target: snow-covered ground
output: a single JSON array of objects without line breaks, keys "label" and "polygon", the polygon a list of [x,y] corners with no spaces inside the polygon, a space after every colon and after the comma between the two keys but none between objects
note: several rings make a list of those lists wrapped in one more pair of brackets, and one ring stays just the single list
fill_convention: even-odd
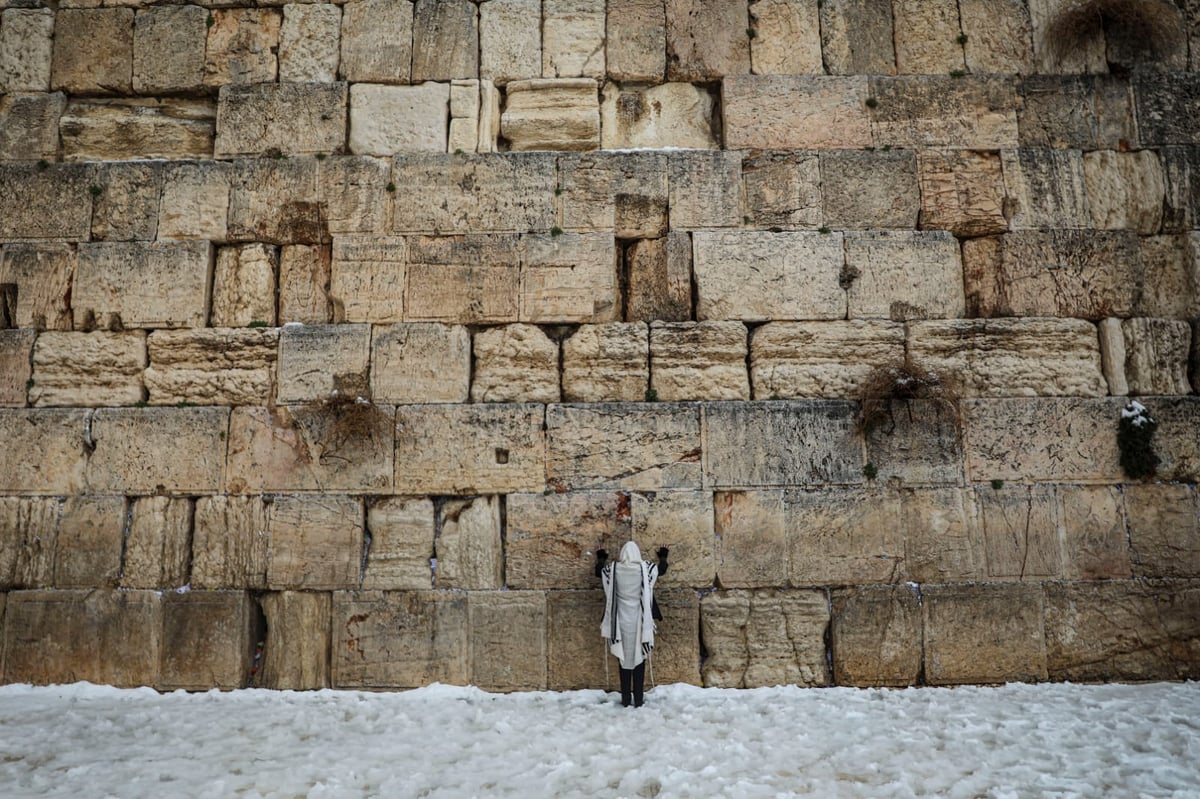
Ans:
[{"label": "snow-covered ground", "polygon": [[1128,685],[1012,685],[995,688],[880,690],[776,688],[739,691],[665,685],[648,694],[646,708],[625,709],[600,691],[493,695],[471,688],[437,686],[401,693],[243,691],[193,694],[114,689],[83,684],[46,688],[0,687],[0,797],[131,797],[522,797],[911,797],[1200,797],[1200,683]]}]

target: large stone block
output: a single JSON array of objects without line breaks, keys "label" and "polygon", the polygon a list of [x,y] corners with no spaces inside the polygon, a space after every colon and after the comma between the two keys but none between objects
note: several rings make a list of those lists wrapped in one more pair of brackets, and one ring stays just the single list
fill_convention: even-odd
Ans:
[{"label": "large stone block", "polygon": [[419,405],[399,406],[396,411],[395,490],[399,493],[424,494],[485,494],[543,490],[545,486],[545,435],[543,431],[544,409],[539,405],[472,405]]},{"label": "large stone block", "polygon": [[871,131],[876,146],[935,147],[987,150],[1016,146],[1018,141],[1017,109],[1020,104],[1014,79],[1001,76],[972,76],[956,77],[927,75],[929,76],[872,77],[869,92],[876,104],[871,111]]},{"label": "large stone block", "polygon": [[1133,574],[1138,577],[1171,577],[1194,578],[1200,575],[1200,507],[1194,487],[1190,485],[1158,484],[1154,485],[1129,485],[1124,488]]},{"label": "large stone block", "polygon": [[350,236],[335,238],[332,250],[332,262],[328,296],[334,307],[334,314],[337,321],[389,323],[404,320],[406,277],[407,241],[402,237]]},{"label": "large stone block", "polygon": [[282,16],[279,9],[233,8],[212,10],[209,17],[214,21],[208,28],[205,64],[205,85],[213,87],[236,84],[273,83],[277,77],[277,57]]},{"label": "large stone block", "polygon": [[664,78],[666,50],[666,11],[664,3],[657,0],[631,0],[627,2],[611,4],[607,9],[605,49],[608,76],[613,80],[661,83]]},{"label": "large stone block", "polygon": [[1194,126],[1185,122],[1200,112],[1200,83],[1195,75],[1187,72],[1143,72],[1139,71],[1132,81],[1138,128],[1139,140],[1144,145],[1200,144],[1200,135]]},{"label": "large stone block", "polygon": [[479,33],[478,10],[470,0],[417,0],[414,6],[413,18],[412,81],[467,79],[479,77]]},{"label": "large stone block", "polygon": [[1086,150],[1121,149],[1138,141],[1130,84],[1126,78],[1106,75],[1061,75],[1028,74],[1022,79],[1021,92],[1024,101],[1018,112],[1020,146],[1025,147],[1070,147]]},{"label": "large stone block", "polygon": [[406,316],[409,321],[478,324],[517,322],[520,310],[522,242],[515,236],[468,235],[449,237],[423,237],[409,239],[407,274]]},{"label": "large stone block", "polygon": [[224,240],[227,234],[231,184],[233,169],[230,164],[218,162],[190,163],[167,164],[163,171],[163,184],[157,229],[159,239],[185,239]]},{"label": "large stone block", "polygon": [[897,492],[887,489],[876,490],[790,491],[784,495],[787,538],[789,583],[794,586],[871,584],[876,583],[899,583],[905,579],[905,557],[900,496]]},{"label": "large stone block", "polygon": [[[0,16],[0,93],[29,92],[43,92],[49,90],[51,75],[52,51],[55,19],[54,10],[47,8],[5,8]],[[68,15],[66,28],[71,32],[68,26],[71,21]]]},{"label": "large stone block", "polygon": [[750,371],[754,396],[759,399],[777,398],[790,399],[805,397],[836,398],[854,398],[869,375],[877,368],[892,366],[903,362],[905,333],[902,325],[890,322],[853,320],[824,322],[772,322],[752,330],[750,346]]},{"label": "large stone block", "polygon": [[964,314],[966,302],[960,287],[962,270],[958,241],[946,231],[866,231],[847,233],[845,237],[845,268],[839,276],[839,285],[849,284],[846,291],[849,318],[880,318],[898,321],[932,318],[957,318]]},{"label": "large stone block", "polygon": [[222,247],[217,250],[213,281],[211,306],[209,324],[219,327],[245,327],[253,324],[274,327],[276,323],[275,312],[277,288],[278,249],[263,243]]},{"label": "large stone block", "polygon": [[823,196],[823,219],[825,225],[834,229],[912,228],[916,226],[920,206],[915,153],[906,150],[874,151],[835,150],[821,153],[819,158]]},{"label": "large stone block", "polygon": [[546,597],[543,592],[508,591],[504,592],[474,592],[468,602],[470,633],[471,683],[485,690],[497,691],[536,690],[545,689],[547,680]]},{"label": "large stone block", "polygon": [[92,241],[149,241],[156,238],[159,205],[162,188],[162,165],[142,162],[107,164],[96,172],[97,183],[101,190],[93,201]]},{"label": "large stone block", "polygon": [[812,152],[773,151],[747,155],[743,162],[742,180],[744,184],[747,224],[757,228],[779,229],[816,228],[823,224],[822,189],[819,158]]},{"label": "large stone block", "polygon": [[1002,397],[1021,396],[1104,396],[1109,392],[1101,368],[1099,341],[1095,326],[1083,320],[1067,319],[993,319],[913,322],[908,325],[908,355],[933,372],[955,375],[962,396]]},{"label": "large stone block", "polygon": [[866,461],[876,468],[877,475],[885,479],[898,479],[904,484],[916,485],[931,484],[960,484],[963,479],[963,465],[959,415],[955,403],[937,399],[896,399],[889,402],[886,422],[866,432]]},{"label": "large stone block", "polygon": [[1172,319],[1192,319],[1200,317],[1200,234],[1139,237],[1143,276],[1140,296],[1135,298],[1134,315]]},{"label": "large stone block", "polygon": [[44,332],[39,336],[33,352],[33,384],[28,388],[30,404],[46,406],[96,406],[131,405],[145,400],[142,373],[147,364],[146,337],[142,330],[117,333],[86,333]]},{"label": "large stone block", "polygon": [[436,682],[464,685],[470,681],[468,638],[468,601],[466,593],[438,591],[371,592],[336,592],[333,596],[331,616],[332,644],[331,685],[340,689],[417,688]]},{"label": "large stone block", "polygon": [[600,146],[600,112],[596,82],[590,78],[549,78],[514,81],[507,85],[507,100],[501,119],[501,136],[508,141],[512,151],[539,150],[593,150]]},{"label": "large stone block", "polygon": [[1159,149],[1163,174],[1165,199],[1163,208],[1162,229],[1164,233],[1181,232],[1199,227],[1200,213],[1200,147],[1190,146],[1172,146]]},{"label": "large stone block", "polygon": [[[92,415],[87,445],[92,451],[87,463],[87,482],[89,490],[95,492],[110,492],[186,494],[205,494],[220,491],[224,484],[225,469],[226,433],[229,426],[229,409],[208,407],[204,408],[158,408],[98,409]],[[164,452],[174,453],[171,458],[162,458]]]},{"label": "large stone block", "polygon": [[699,320],[737,319],[744,321],[823,319],[844,319],[846,315],[846,294],[839,282],[844,264],[843,235],[803,232],[698,232],[693,234],[694,270],[697,296],[696,315]]},{"label": "large stone block", "polygon": [[137,10],[134,22],[132,68],[132,89],[136,94],[147,95],[178,91],[195,92],[204,84],[208,11],[197,5],[147,7]]},{"label": "large stone block", "polygon": [[91,170],[85,165],[48,164],[44,169],[32,164],[0,166],[0,239],[6,242],[36,240],[87,241],[90,235],[92,209]]},{"label": "large stone block", "polygon": [[713,495],[714,529],[717,538],[715,585],[725,588],[775,587],[787,584],[787,523],[783,492],[778,490],[718,492]]},{"label": "large stone block", "polygon": [[66,495],[80,493],[85,487],[84,472],[87,455],[85,447],[85,411],[57,409],[0,410],[0,439],[4,440],[7,456],[0,461],[0,492],[42,495]]},{"label": "large stone block", "polygon": [[709,593],[701,601],[701,631],[708,656],[702,669],[704,685],[711,687],[745,688],[792,684],[807,686],[823,686],[831,683],[830,669],[826,656],[825,638],[830,619],[828,597],[824,591],[738,590]]},{"label": "large stone block", "polygon": [[821,39],[825,65],[832,75],[896,74],[896,67],[894,40],[893,16],[890,0],[826,0],[819,4]]},{"label": "large stone block", "polygon": [[994,683],[1012,681],[1034,682],[1048,678],[1046,645],[1043,628],[1043,600],[1041,587],[1033,585],[983,585],[969,586],[927,586],[922,589],[925,633],[925,677],[929,684]]},{"label": "large stone block", "polygon": [[32,373],[32,355],[37,334],[35,330],[27,329],[7,330],[0,330],[0,407],[24,407],[27,403]]},{"label": "large stone block", "polygon": [[667,78],[673,81],[701,81],[717,79],[727,75],[748,74],[751,67],[750,40],[746,32],[750,27],[746,4],[730,3],[719,0],[666,0]]},{"label": "large stone block", "polygon": [[72,322],[69,300],[77,260],[76,251],[68,245],[34,245],[6,244],[0,254],[0,284],[16,285],[15,308],[7,307],[8,324],[20,328],[32,328],[40,330],[71,330]]},{"label": "large stone block", "polygon": [[725,77],[722,86],[722,109],[725,146],[732,149],[825,149],[869,147],[872,143],[872,125],[867,110],[868,82],[867,77],[850,77],[782,75]]},{"label": "large stone block", "polygon": [[293,245],[281,247],[280,256],[279,293],[279,322],[285,325],[290,322],[299,322],[303,324],[326,324],[332,321],[332,305],[328,292],[331,279],[332,263],[332,252],[330,247],[317,245]]},{"label": "large stone block", "polygon": [[378,234],[386,231],[390,222],[390,208],[384,194],[391,175],[390,159],[349,156],[336,156],[317,160],[318,191],[322,215],[331,234]]},{"label": "large stone block", "polygon": [[463,402],[467,401],[471,370],[471,343],[469,331],[465,327],[430,323],[409,323],[372,327],[371,360],[371,394],[376,401],[391,403]]},{"label": "large stone block", "polygon": [[122,588],[145,589],[178,588],[188,583],[192,556],[191,550],[192,536],[193,505],[190,499],[165,497],[142,497],[133,500],[129,520],[129,528],[125,538],[120,583]]},{"label": "large stone block", "polygon": [[573,491],[566,493],[532,494],[513,494],[508,497],[505,572],[506,585],[518,589],[546,589],[587,588],[595,585],[593,567],[596,549],[606,549],[614,559],[624,543],[631,540],[631,504],[629,493],[617,491]]},{"label": "large stone block", "polygon": [[248,594],[242,591],[192,591],[185,593],[167,593],[162,600],[162,649],[161,670],[156,687],[162,690],[184,689],[193,691],[244,688],[248,682],[260,625],[259,612]]},{"label": "large stone block", "polygon": [[542,26],[530,24],[532,19],[540,19],[542,12],[541,0],[494,0],[493,2],[480,4],[479,13],[480,60],[480,77],[502,84],[509,81],[542,76]]},{"label": "large stone block", "polygon": [[738,321],[726,322],[712,321],[675,323],[655,322],[650,329],[650,361],[651,389],[658,400],[670,402],[690,400],[747,400],[751,397],[747,367],[748,333],[745,325]]},{"label": "large stone block", "polygon": [[667,571],[658,582],[659,586],[683,586],[705,588],[713,586],[716,572],[713,494],[701,491],[662,491],[632,494],[631,514],[633,539],[638,543],[644,559],[654,561],[659,547],[667,547],[670,552]]},{"label": "large stone block", "polygon": [[[668,155],[661,152],[640,151],[633,152],[563,155],[557,159],[558,183],[555,190],[561,210],[562,226],[568,230],[611,233],[619,239],[643,239],[662,236],[666,232],[668,224]],[[726,201],[725,195],[719,195],[721,204]]]},{"label": "large stone block", "polygon": [[618,321],[620,290],[617,273],[617,251],[614,236],[603,233],[578,234],[572,233],[529,234],[522,237],[523,250],[520,287],[520,321],[535,323],[598,323]]},{"label": "large stone block", "polygon": [[1005,232],[1009,226],[1003,212],[1005,192],[1000,158],[995,154],[956,150],[923,150],[918,155],[918,174],[921,201],[920,224],[921,229],[948,230],[957,237],[966,238]]},{"label": "large stone block", "polygon": [[1056,507],[1062,544],[1062,576],[1068,580],[1126,579],[1132,576],[1130,562],[1129,544],[1123,496],[1119,488],[1111,486],[1080,486],[1060,485],[1055,487]]},{"label": "large stone block", "polygon": [[53,586],[59,588],[111,588],[117,585],[122,566],[122,554],[128,511],[125,496],[69,496],[63,503],[55,543]]},{"label": "large stone block", "polygon": [[322,590],[341,590],[359,588],[363,560],[364,532],[364,516],[361,499],[326,494],[319,496],[277,496],[268,512],[268,534],[269,542],[267,583],[269,589]]},{"label": "large stone block", "polygon": [[474,367],[471,385],[471,400],[477,402],[555,402],[559,400],[559,352],[558,343],[549,338],[537,325],[517,324],[478,331],[474,338]]},{"label": "large stone block", "polygon": [[257,684],[264,688],[279,690],[315,690],[330,687],[330,641],[332,600],[330,594],[286,591],[266,594],[260,600],[267,629],[262,666],[262,676]]},{"label": "large stone block", "polygon": [[47,587],[52,586],[58,529],[64,500],[57,498],[1,497],[0,502],[0,590]]},{"label": "large stone block", "polygon": [[644,322],[584,325],[562,343],[562,388],[565,402],[636,402],[644,398],[647,389],[649,376],[648,347],[648,328]]},{"label": "large stone block", "polygon": [[367,551],[361,586],[366,590],[427,589],[432,587],[433,575],[432,567],[435,562],[435,510],[433,500],[426,498],[386,497],[368,505],[366,515]]},{"label": "large stone block", "polygon": [[742,224],[741,153],[726,151],[685,151],[670,154],[668,162],[669,177],[670,229],[674,231],[708,228],[736,227]]},{"label": "large stone block", "polygon": [[37,93],[33,94],[4,94],[0,102],[0,161],[37,161],[54,159],[58,153],[59,121],[67,103],[64,93]]},{"label": "large stone block", "polygon": [[350,115],[349,150],[356,154],[387,156],[398,152],[425,151],[442,153],[446,151],[448,131],[449,84],[428,82],[413,86],[394,86],[360,83],[350,88]]},{"label": "large stone block", "polygon": [[1157,156],[1153,151],[1144,150],[1132,153],[1102,151],[1086,153],[1083,158],[1086,186],[1093,227],[1100,229],[1131,229],[1143,234],[1157,234],[1162,220],[1165,188],[1162,167]]},{"label": "large stone block", "polygon": [[1027,75],[1036,71],[1033,60],[1032,29],[1027,2],[1020,0],[959,0],[958,5],[962,31],[967,38],[964,48],[966,68],[972,73],[991,74],[1016,74]]},{"label": "large stone block", "polygon": [[625,250],[627,281],[625,312],[625,321],[689,321],[692,317],[692,240],[687,233],[672,232],[664,238],[637,241]]},{"label": "large stone block", "polygon": [[697,593],[689,589],[675,589],[660,587],[654,592],[664,618],[656,624],[655,645],[651,655],[651,667],[654,679],[653,686],[675,683],[700,685],[700,605]]},{"label": "large stone block", "polygon": [[905,567],[910,580],[918,583],[965,582],[983,579],[986,572],[985,556],[979,534],[975,496],[972,491],[949,487],[926,489],[905,489],[901,495],[901,509],[905,543]]},{"label": "large stone block", "polygon": [[495,496],[461,499],[445,499],[438,509],[437,564],[433,582],[439,588],[455,588],[472,590],[501,588],[504,583],[504,559],[501,514],[503,499]]},{"label": "large stone block", "polygon": [[[600,621],[603,617],[605,604],[603,592],[597,590],[587,591],[572,590],[546,592],[548,688],[555,691],[590,689],[617,690],[616,660],[607,653],[607,646],[600,635]],[[580,655],[594,653],[604,653],[602,657]]]},{"label": "large stone block", "polygon": [[863,687],[916,685],[921,676],[923,623],[919,595],[913,586],[864,586],[834,590],[832,594],[832,610],[830,644],[834,684]]},{"label": "large stone block", "polygon": [[1022,148],[1001,152],[1006,191],[1006,213],[1012,230],[1033,229],[1088,228],[1092,226],[1092,216],[1089,205],[1082,153],[1077,150]]},{"label": "large stone block", "polygon": [[1058,508],[1051,486],[976,487],[976,507],[988,578],[1002,580],[1059,579],[1062,574]]},{"label": "large stone block", "polygon": [[618,488],[653,491],[675,488],[699,488],[701,484],[701,432],[699,412],[696,407],[682,404],[652,404],[615,403],[580,405],[550,405],[546,411],[546,481],[549,486],[558,491]]},{"label": "large stone block", "polygon": [[751,0],[749,7],[751,30],[755,33],[750,41],[752,70],[754,74],[771,74],[824,73],[820,32],[819,3],[814,0]]},{"label": "large stone block", "polygon": [[147,339],[149,365],[143,377],[151,405],[174,405],[185,403],[200,405],[266,405],[271,399],[279,334],[275,329],[238,329],[207,328],[187,331],[154,331]]},{"label": "large stone block", "polygon": [[276,153],[293,154],[329,153],[343,150],[346,144],[347,83],[273,83],[243,85],[229,84],[221,87],[218,97],[217,121],[214,151],[216,157],[259,156]]},{"label": "large stone block", "polygon": [[284,82],[308,82],[329,83],[336,80],[339,60],[339,39],[342,11],[336,4],[291,3],[284,6],[280,37],[279,62],[279,81]]},{"label": "large stone block", "polygon": [[105,243],[81,244],[72,293],[72,305],[76,330],[94,327],[155,328],[193,328],[206,326],[211,288],[211,245],[205,241],[159,243]]},{"label": "large stone block", "polygon": [[704,425],[705,484],[713,487],[798,486],[831,483],[857,484],[862,482],[862,447],[854,429],[855,406],[850,402],[814,400],[790,402],[710,403],[703,405]]},{"label": "large stone block", "polygon": [[342,6],[341,45],[339,76],[349,82],[404,83],[409,81],[412,61],[413,3],[400,3],[393,0],[352,0]]},{"label": "large stone block", "polygon": [[549,78],[589,77],[600,78],[605,74],[605,2],[601,0],[544,0],[542,11],[542,51],[541,74]]},{"label": "large stone block", "polygon": [[218,496],[199,497],[196,501],[192,537],[191,586],[200,589],[265,589],[267,584],[268,544],[268,507],[263,497]]},{"label": "large stone block", "polygon": [[1132,681],[1195,679],[1200,659],[1200,591],[1195,582],[1153,581],[1054,583],[1045,585],[1045,617],[1048,676],[1056,680],[1089,681],[1128,680]]},{"label": "large stone block", "polygon": [[280,333],[277,398],[281,403],[318,400],[341,395],[362,396],[368,391],[368,373],[371,338],[371,327],[364,324],[319,325],[291,325],[284,327]]},{"label": "large stone block", "polygon": [[1192,328],[1188,322],[1164,319],[1134,318],[1121,320],[1109,319],[1102,321],[1100,327],[1100,342],[1104,360],[1104,371],[1110,393],[1117,395],[1167,395],[1192,393],[1187,372],[1191,346]]},{"label": "large stone block", "polygon": [[125,94],[131,91],[134,38],[134,10],[127,8],[96,8],[92,9],[63,9],[54,16],[54,39],[51,87],[75,94]]},{"label": "large stone block", "polygon": [[604,86],[602,101],[600,143],[606,149],[647,148],[669,148],[719,149],[720,144],[720,128],[716,98],[705,87],[687,83],[670,83],[653,86],[625,86],[609,83]]},{"label": "large stone block", "polygon": [[892,5],[897,71],[901,74],[916,74],[920,73],[943,74],[955,70],[962,70],[965,65],[964,49],[958,39],[961,33],[959,3],[955,0],[894,0]]}]

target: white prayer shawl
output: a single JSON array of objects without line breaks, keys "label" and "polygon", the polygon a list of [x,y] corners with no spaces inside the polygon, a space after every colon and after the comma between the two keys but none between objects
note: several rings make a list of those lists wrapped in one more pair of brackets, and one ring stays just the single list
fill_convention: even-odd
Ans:
[{"label": "white prayer shawl", "polygon": [[657,565],[642,561],[637,543],[627,542],[622,549],[619,563],[607,563],[600,573],[605,596],[605,612],[601,625],[601,635],[608,641],[611,653],[620,660],[622,668],[631,669],[642,663],[654,643],[655,625],[652,614],[653,588],[657,578]]}]

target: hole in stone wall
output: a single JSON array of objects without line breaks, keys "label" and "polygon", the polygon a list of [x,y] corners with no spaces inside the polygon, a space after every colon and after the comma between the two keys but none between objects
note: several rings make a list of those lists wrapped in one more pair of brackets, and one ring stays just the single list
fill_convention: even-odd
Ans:
[{"label": "hole in stone wall", "polygon": [[500,448],[496,448],[495,452],[496,464],[507,464],[509,461],[509,450]]},{"label": "hole in stone wall", "polygon": [[1172,62],[1186,61],[1187,41],[1182,16],[1178,8],[1167,0],[1094,0],[1075,4],[1060,13],[1046,30],[1045,38],[1049,52],[1060,62],[1072,53],[1086,50],[1098,39],[1105,42],[1110,72],[1121,73],[1138,67],[1155,66],[1172,69]]},{"label": "hole in stone wall", "polygon": [[17,306],[18,286],[14,283],[2,283],[0,287],[0,329],[8,329],[17,327]]}]

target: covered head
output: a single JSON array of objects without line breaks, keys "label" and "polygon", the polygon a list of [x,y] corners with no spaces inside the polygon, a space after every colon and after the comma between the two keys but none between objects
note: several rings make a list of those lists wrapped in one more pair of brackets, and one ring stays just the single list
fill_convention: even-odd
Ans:
[{"label": "covered head", "polygon": [[633,541],[629,541],[621,549],[619,561],[623,563],[636,563],[641,562],[642,558],[638,545]]}]

